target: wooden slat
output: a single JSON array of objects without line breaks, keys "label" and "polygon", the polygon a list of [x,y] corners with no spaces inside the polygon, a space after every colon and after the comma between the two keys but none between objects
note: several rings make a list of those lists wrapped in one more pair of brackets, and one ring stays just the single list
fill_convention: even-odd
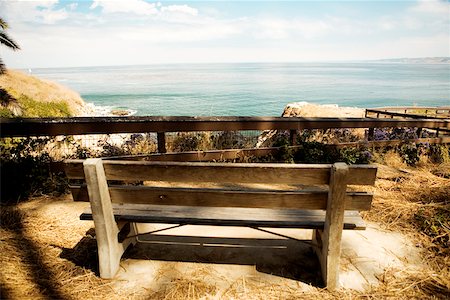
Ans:
[{"label": "wooden slat", "polygon": [[[276,164],[254,163],[217,163],[183,162],[159,162],[137,161],[104,161],[104,166],[106,175],[109,180],[142,181],[154,181],[152,180],[179,182],[217,182],[222,183],[226,182],[249,183],[298,184],[312,185],[317,184],[328,184],[331,164]],[[349,175],[348,184],[363,185],[373,185],[376,177],[376,167],[369,165],[350,165],[351,171]],[[69,179],[84,179],[82,168],[78,166],[84,160],[66,160],[66,174]]]},{"label": "wooden slat", "polygon": [[[282,190],[242,190],[203,188],[176,188],[160,187],[138,186],[111,186],[109,189],[112,203],[124,203],[166,205],[197,206],[220,207],[239,207],[262,208],[282,208],[305,209],[326,209],[327,197],[327,190],[321,190],[290,191]],[[348,192],[346,195],[346,201],[345,208],[348,210],[370,210],[373,194],[361,192]],[[85,186],[72,186],[71,188],[74,200],[89,202]]]},{"label": "wooden slat", "polygon": [[[148,161],[165,161],[188,162],[195,162],[220,161],[237,159],[252,156],[264,156],[275,153],[281,149],[281,147],[263,147],[259,148],[235,149],[191,151],[180,152],[158,153],[153,154],[131,155],[102,158],[108,160],[142,160],[144,159]],[[292,148],[298,148],[298,145]]]},{"label": "wooden slat", "polygon": [[[145,205],[113,205],[115,220],[143,223],[156,223],[179,224],[230,226],[244,226],[263,227],[323,229],[325,218],[325,212],[314,210],[294,210],[274,209],[252,208],[222,208],[179,206]],[[354,211],[346,211],[344,218],[344,229],[364,230],[366,226],[359,213]],[[80,220],[91,220],[92,216],[89,210],[88,210],[80,216]]]}]

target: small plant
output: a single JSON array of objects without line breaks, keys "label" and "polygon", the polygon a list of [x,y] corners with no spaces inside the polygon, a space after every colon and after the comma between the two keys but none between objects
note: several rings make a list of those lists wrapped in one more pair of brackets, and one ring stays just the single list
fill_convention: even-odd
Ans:
[{"label": "small plant", "polygon": [[447,249],[447,253],[441,253],[445,255],[450,254],[450,235],[450,210],[445,207],[436,207],[438,208],[428,209],[421,208],[414,216],[415,221],[420,231],[432,238],[433,243],[440,246],[435,249]]},{"label": "small plant", "polygon": [[245,136],[241,133],[237,131],[223,131],[211,136],[212,149],[237,149],[249,147],[253,146]]},{"label": "small plant", "polygon": [[204,150],[211,149],[211,143],[210,134],[206,132],[194,133],[187,133],[179,132],[175,137],[171,145],[170,150],[174,152],[182,152],[191,151]]},{"label": "small plant", "polygon": [[155,138],[149,133],[145,134],[134,134],[127,140],[123,143],[122,147],[125,153],[129,155],[145,154],[157,152],[157,142]]},{"label": "small plant", "polygon": [[432,162],[437,163],[450,163],[450,146],[448,145],[443,145],[435,144],[429,146],[429,156]]},{"label": "small plant", "polygon": [[366,149],[348,148],[342,148],[344,149],[340,149],[339,153],[340,157],[339,160],[344,162],[348,164],[367,164],[372,160],[373,156],[371,152]]},{"label": "small plant", "polygon": [[330,163],[334,162],[339,161],[339,152],[335,148],[325,144],[317,142],[306,142],[301,144],[302,145],[294,155],[295,162],[300,163]]}]

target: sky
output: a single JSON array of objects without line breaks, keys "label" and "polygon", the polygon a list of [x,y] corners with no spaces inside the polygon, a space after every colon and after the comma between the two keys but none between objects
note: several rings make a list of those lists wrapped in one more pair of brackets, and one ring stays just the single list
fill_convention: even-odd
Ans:
[{"label": "sky", "polygon": [[287,62],[328,62],[413,57],[435,57],[450,56],[450,1],[435,0],[401,1],[189,1],[162,1],[158,2],[141,0],[89,1],[24,1],[0,0],[0,16],[9,23],[8,33],[20,44],[22,50],[15,52],[0,46],[0,55],[8,67],[18,68],[101,66],[175,63]]}]

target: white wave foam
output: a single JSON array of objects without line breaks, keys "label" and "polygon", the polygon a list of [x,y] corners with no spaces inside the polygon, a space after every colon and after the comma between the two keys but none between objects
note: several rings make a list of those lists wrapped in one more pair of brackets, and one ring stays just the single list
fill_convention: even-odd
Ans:
[{"label": "white wave foam", "polygon": [[102,106],[96,105],[92,103],[86,103],[86,107],[89,112],[88,114],[91,116],[115,116],[119,115],[124,116],[131,116],[136,114],[138,110],[135,110],[113,106]]}]

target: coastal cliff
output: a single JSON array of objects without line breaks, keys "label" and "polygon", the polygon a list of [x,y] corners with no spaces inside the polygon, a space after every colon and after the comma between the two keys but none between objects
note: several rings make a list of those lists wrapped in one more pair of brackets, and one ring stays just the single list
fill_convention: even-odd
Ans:
[{"label": "coastal cliff", "polygon": [[40,79],[34,76],[31,76],[19,71],[12,70],[8,70],[5,74],[0,76],[0,89],[4,91],[1,94],[1,99],[0,115],[4,117],[48,117],[55,116],[63,117],[92,115],[92,110],[83,100],[79,94],[66,87],[50,81]]},{"label": "coastal cliff", "polygon": [[327,118],[335,117],[339,118],[356,117],[360,118],[364,117],[365,110],[361,108],[351,107],[341,107],[335,104],[326,104],[324,105],[308,103],[309,102],[294,102],[292,103],[288,103],[284,109],[282,116],[285,117],[329,117]]}]

